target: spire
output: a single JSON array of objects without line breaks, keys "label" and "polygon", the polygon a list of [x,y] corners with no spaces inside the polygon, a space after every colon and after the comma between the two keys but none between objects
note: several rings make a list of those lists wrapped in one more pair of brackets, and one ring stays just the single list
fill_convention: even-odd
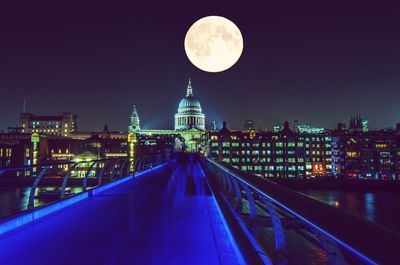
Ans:
[{"label": "spire", "polygon": [[129,125],[128,129],[129,127],[129,132],[133,132],[139,130],[140,130],[140,121],[138,113],[135,105],[134,105],[131,117],[130,127]]},{"label": "spire", "polygon": [[109,134],[109,131],[108,126],[106,121],[104,125],[103,132],[105,134]]},{"label": "spire", "polygon": [[191,85],[191,81],[189,77],[189,79],[187,89],[187,95],[185,96],[193,96],[192,86]]}]

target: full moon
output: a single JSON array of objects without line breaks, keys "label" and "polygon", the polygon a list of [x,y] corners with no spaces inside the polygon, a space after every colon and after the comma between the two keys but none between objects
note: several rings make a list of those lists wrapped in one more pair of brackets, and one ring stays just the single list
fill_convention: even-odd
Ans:
[{"label": "full moon", "polygon": [[191,63],[200,69],[207,72],[219,72],[227,70],[235,64],[241,56],[243,49],[243,38],[239,29],[232,21],[220,16],[207,16],[196,21],[189,29],[185,37],[184,44],[186,53]]}]

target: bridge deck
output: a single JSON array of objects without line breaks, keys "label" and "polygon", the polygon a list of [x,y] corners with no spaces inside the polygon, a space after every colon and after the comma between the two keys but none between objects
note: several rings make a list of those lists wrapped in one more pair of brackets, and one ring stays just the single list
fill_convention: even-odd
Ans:
[{"label": "bridge deck", "polygon": [[11,264],[201,264],[239,264],[236,253],[213,199],[205,184],[202,171],[198,163],[190,161],[171,167],[166,167],[122,184],[81,202],[7,234],[0,238],[0,260],[2,265]]}]

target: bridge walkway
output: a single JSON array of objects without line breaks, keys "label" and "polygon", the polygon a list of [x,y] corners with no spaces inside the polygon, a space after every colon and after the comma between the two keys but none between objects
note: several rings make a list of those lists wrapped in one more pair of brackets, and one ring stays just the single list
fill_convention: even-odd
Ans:
[{"label": "bridge walkway", "polygon": [[186,161],[179,161],[124,183],[36,221],[3,235],[0,239],[0,260],[2,265],[27,264],[108,264],[221,264],[234,265],[242,262],[223,220],[213,197],[207,185],[199,163],[191,159]]}]

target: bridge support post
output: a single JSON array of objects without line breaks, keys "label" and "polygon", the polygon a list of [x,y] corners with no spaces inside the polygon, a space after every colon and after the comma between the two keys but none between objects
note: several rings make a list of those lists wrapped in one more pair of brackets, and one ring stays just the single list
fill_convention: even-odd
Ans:
[{"label": "bridge support post", "polygon": [[229,194],[230,196],[232,192],[232,187],[231,176],[227,173],[224,174],[223,172],[224,175],[226,180],[227,186],[227,191]]},{"label": "bridge support post", "polygon": [[108,165],[110,161],[106,161],[104,164],[104,165],[101,169],[98,180],[98,185],[101,185],[102,183],[103,176],[106,168]]},{"label": "bridge support post", "polygon": [[60,192],[60,197],[61,199],[65,198],[65,192],[68,181],[68,180],[71,176],[72,172],[76,167],[79,164],[77,163],[76,163],[72,165],[66,175],[64,176]]},{"label": "bridge support post", "polygon": [[345,260],[341,251],[335,242],[320,232],[316,232],[317,237],[320,242],[321,246],[328,258],[329,262],[329,264],[334,265],[346,265],[348,264]]},{"label": "bridge support post", "polygon": [[92,163],[88,169],[83,180],[82,187],[82,191],[86,191],[87,185],[87,178],[89,177],[90,173],[93,168],[98,162],[96,161]]},{"label": "bridge support post", "polygon": [[238,213],[242,214],[242,207],[243,207],[241,191],[236,179],[234,178],[232,178],[232,181],[234,185],[235,191],[235,200],[236,198],[235,205],[235,209]]},{"label": "bridge support post", "polygon": [[36,188],[38,187],[39,183],[42,178],[46,173],[50,167],[44,167],[36,177],[31,189],[29,198],[28,209],[30,210],[34,208],[34,199]]},{"label": "bridge support post", "polygon": [[112,170],[110,174],[109,179],[110,182],[113,181],[114,174],[116,166],[120,161],[120,159],[116,160],[116,161],[113,166]]},{"label": "bridge support post", "polygon": [[122,178],[123,176],[122,177],[124,170],[124,168],[127,163],[128,159],[125,159],[120,169],[119,173],[119,177]]},{"label": "bridge support post", "polygon": [[282,223],[277,212],[272,203],[268,198],[262,197],[261,199],[265,206],[267,211],[270,216],[272,223],[274,231],[275,241],[275,256],[276,264],[281,265],[285,265],[287,264],[286,243],[285,236],[283,228]]},{"label": "bridge support post", "polygon": [[246,195],[246,196],[248,203],[250,218],[250,225],[253,235],[256,235],[257,231],[257,227],[255,223],[256,221],[257,216],[257,212],[255,203],[252,192],[250,190],[248,186],[242,183],[241,184],[241,185]]}]

